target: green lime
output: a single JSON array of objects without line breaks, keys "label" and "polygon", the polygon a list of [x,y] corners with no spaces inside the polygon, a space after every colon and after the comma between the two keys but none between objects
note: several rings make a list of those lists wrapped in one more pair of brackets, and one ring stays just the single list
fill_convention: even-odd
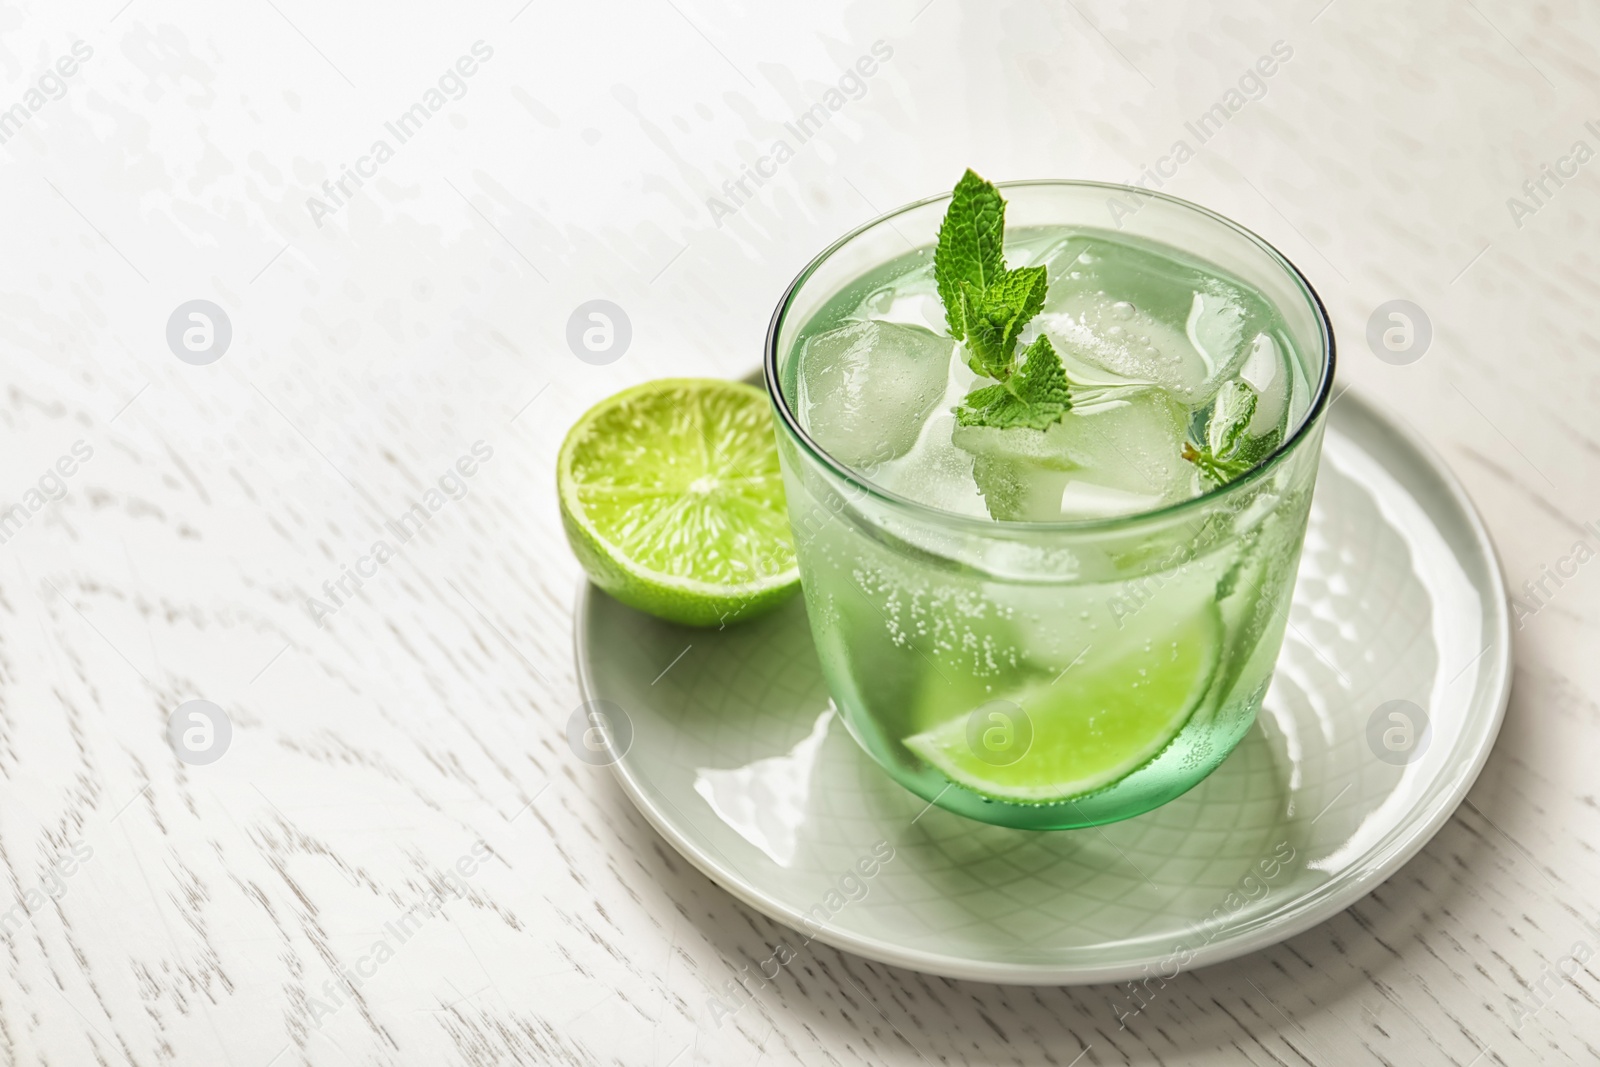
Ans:
[{"label": "green lime", "polygon": [[797,589],[799,579],[786,510],[771,413],[766,394],[748,385],[713,379],[665,379],[642,384],[608,398],[588,411],[569,431],[558,457],[557,479],[562,518],[571,547],[595,584],[618,600],[658,617],[689,625],[714,626],[748,618],[774,608]]},{"label": "green lime", "polygon": [[995,700],[904,740],[905,746],[956,783],[987,797],[1022,804],[1050,803],[1080,797],[1118,782],[1165,750],[1202,702],[1217,668],[1223,631],[1214,607],[1209,607],[1137,640],[1122,641],[1100,656],[1093,647],[1054,681],[1038,684],[1013,701]]}]

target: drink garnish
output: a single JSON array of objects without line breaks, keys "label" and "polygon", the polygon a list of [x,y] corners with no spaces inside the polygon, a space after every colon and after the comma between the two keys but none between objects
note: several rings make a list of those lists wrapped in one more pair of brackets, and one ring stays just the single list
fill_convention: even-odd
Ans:
[{"label": "drink garnish", "polygon": [[688,625],[721,627],[774,609],[798,590],[799,578],[774,437],[770,402],[762,392],[746,384],[708,379],[669,379],[643,383],[608,398],[589,410],[569,431],[557,459],[558,500],[569,544],[594,583],[619,601],[664,619]]},{"label": "drink garnish", "polygon": [[1247,382],[1235,381],[1225,386],[1216,398],[1206,429],[1206,441],[1200,444],[1185,442],[1182,457],[1191,462],[1208,478],[1218,485],[1225,485],[1251,470],[1276,446],[1281,435],[1276,432],[1265,436],[1251,437],[1246,432],[1256,413],[1259,396]]},{"label": "drink garnish", "polygon": [[1016,347],[1023,328],[1043,308],[1047,287],[1045,267],[1007,268],[1003,254],[1005,202],[996,187],[968,169],[957,184],[940,229],[934,257],[935,280],[952,338],[966,343],[970,369],[999,383],[974,389],[955,411],[959,425],[1001,428],[1020,426],[1041,430],[1059,421],[1071,407],[1070,386],[1059,357],[1047,337],[1039,335],[1018,358]]}]

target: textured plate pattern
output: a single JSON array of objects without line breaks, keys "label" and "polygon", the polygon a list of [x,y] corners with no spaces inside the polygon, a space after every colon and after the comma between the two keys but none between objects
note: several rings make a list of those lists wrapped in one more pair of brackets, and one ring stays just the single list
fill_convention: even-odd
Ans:
[{"label": "textured plate pattern", "polygon": [[[624,788],[665,837],[717,882],[769,915],[868,957],[946,975],[997,981],[1067,983],[1109,980],[1225,959],[1276,942],[1348,906],[1403,863],[1448,817],[1478,772],[1498,729],[1508,687],[1510,647],[1501,581],[1491,548],[1470,505],[1434,459],[1357,397],[1345,396],[1334,408],[1283,653],[1257,727],[1220,769],[1189,794],[1144,816],[1099,829],[1043,834],[986,826],[930,806],[896,786],[862,754],[832,711],[798,602],[769,618],[720,633],[682,629],[651,620],[586,589],[578,615],[578,660],[587,698],[611,701],[630,718],[634,739],[614,768]],[[1400,755],[1378,741],[1389,721],[1378,709],[1392,701],[1408,701],[1428,717]],[[659,671],[692,643],[695,652],[662,676]]]}]

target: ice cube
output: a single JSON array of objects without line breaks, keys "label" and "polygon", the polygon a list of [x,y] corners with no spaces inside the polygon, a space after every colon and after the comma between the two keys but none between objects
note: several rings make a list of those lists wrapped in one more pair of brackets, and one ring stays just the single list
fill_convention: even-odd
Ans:
[{"label": "ice cube", "polygon": [[862,320],[876,320],[905,325],[922,326],[942,335],[948,329],[945,312],[937,290],[931,262],[902,274],[865,297],[853,317]]},{"label": "ice cube", "polygon": [[1043,431],[1026,428],[957,427],[953,443],[974,455],[973,476],[993,518],[1010,520],[1035,521],[1129,513],[1156,507],[1191,496],[1194,488],[1193,469],[1181,456],[1188,416],[1186,408],[1161,389],[1148,386],[1098,390],[1097,395],[1081,399],[1061,420]]},{"label": "ice cube", "polygon": [[928,416],[945,394],[955,342],[922,327],[870,320],[852,324],[809,337],[801,353],[798,371],[798,402],[800,421],[818,445],[844,464],[865,471],[911,450]]},{"label": "ice cube", "polygon": [[1239,372],[1239,376],[1257,392],[1259,398],[1255,414],[1247,430],[1249,436],[1264,436],[1276,428],[1287,433],[1286,419],[1290,389],[1290,379],[1279,347],[1270,335],[1260,334],[1254,340],[1250,352]]},{"label": "ice cube", "polygon": [[1044,311],[1056,311],[1053,298],[1067,291],[1102,288],[1105,284],[1106,267],[1117,265],[1107,263],[1108,253],[1113,261],[1118,260],[1121,248],[1083,234],[1072,234],[1046,245],[1036,253],[1026,257],[1030,262],[1021,265],[1041,265],[1045,266],[1048,289]]},{"label": "ice cube", "polygon": [[974,456],[956,446],[952,440],[955,423],[952,414],[939,413],[929,419],[917,441],[905,455],[882,464],[873,475],[873,481],[882,488],[927,505],[947,511],[983,518],[988,516],[984,503],[974,484],[973,470]]},{"label": "ice cube", "polygon": [[1103,289],[1066,294],[1057,303],[1057,311],[1040,316],[1040,329],[1049,334],[1059,349],[1126,382],[1161,385],[1177,392],[1204,377],[1204,365],[1182,331],[1153,317],[1129,301],[1119,299]]},{"label": "ice cube", "polygon": [[1041,327],[1055,343],[1077,359],[1128,382],[1158,385],[1189,406],[1198,407],[1211,398],[1229,376],[1235,373],[1248,352],[1242,341],[1244,314],[1238,303],[1221,294],[1195,291],[1184,328],[1180,329],[1107,290],[1069,292],[1057,302],[1058,311],[1040,317]]},{"label": "ice cube", "polygon": [[1104,391],[1098,398],[1084,398],[1046,434],[1067,451],[1077,465],[1076,480],[1140,496],[1154,496],[1164,503],[1188,496],[1192,485],[1190,465],[1181,457],[1189,415],[1185,407],[1159,388],[1129,388]]},{"label": "ice cube", "polygon": [[898,295],[878,318],[888,322],[930,329],[937,333],[943,333],[948,327],[944,307],[936,293],[905,293]]},{"label": "ice cube", "polygon": [[1210,397],[1243,361],[1248,352],[1243,343],[1244,313],[1239,303],[1224,292],[1207,292],[1195,291],[1186,326],[1186,335],[1205,366],[1205,385],[1214,387],[1205,396],[1193,398],[1190,403],[1198,403]]},{"label": "ice cube", "polygon": [[1078,481],[1070,481],[1064,490],[1059,507],[1062,518],[1107,518],[1153,510],[1168,501],[1154,494],[1139,493]]},{"label": "ice cube", "polygon": [[1061,518],[1061,500],[1071,479],[1070,472],[1057,465],[1054,459],[1046,454],[1049,450],[1045,433],[1027,428],[1015,428],[1002,432],[1030,439],[1025,448],[1017,441],[1001,442],[998,438],[988,439],[1002,431],[958,427],[963,447],[974,451],[973,478],[991,517],[1004,521],[1053,521]]}]

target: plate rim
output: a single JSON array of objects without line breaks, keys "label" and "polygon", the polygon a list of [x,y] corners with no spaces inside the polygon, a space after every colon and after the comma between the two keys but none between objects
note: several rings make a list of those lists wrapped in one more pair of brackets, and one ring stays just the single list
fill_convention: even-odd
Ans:
[{"label": "plate rim", "polygon": [[[1240,930],[1229,931],[1196,950],[1180,970],[1189,971],[1221,963],[1268,948],[1324,922],[1366,897],[1420,852],[1454,814],[1482,772],[1501,730],[1511,693],[1513,652],[1504,572],[1493,538],[1465,487],[1434,447],[1381,403],[1349,385],[1334,400],[1354,400],[1369,419],[1397,437],[1423,460],[1465,517],[1473,539],[1486,561],[1490,588],[1493,647],[1498,647],[1487,682],[1475,687],[1469,701],[1478,702],[1479,693],[1496,686],[1492,708],[1468,763],[1457,769],[1453,782],[1438,793],[1421,820],[1413,817],[1372,850],[1364,870],[1347,879],[1335,878],[1295,897]],[[765,916],[826,945],[878,962],[947,978],[1011,985],[1086,985],[1144,977],[1152,966],[1171,958],[1171,953],[1110,964],[1085,964],[984,962],[905,946],[816,923],[777,900],[701,848],[660,809],[624,757],[608,765],[614,777],[637,810],[674,849],[716,885]],[[585,704],[597,698],[583,636],[596,588],[581,577],[573,615],[573,643],[576,680]]]}]

